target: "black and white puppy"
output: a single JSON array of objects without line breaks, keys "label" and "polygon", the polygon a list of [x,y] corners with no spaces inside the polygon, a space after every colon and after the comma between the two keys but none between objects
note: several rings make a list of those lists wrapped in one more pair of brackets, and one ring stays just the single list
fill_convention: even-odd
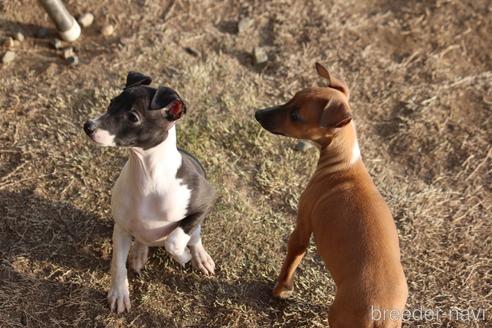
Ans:
[{"label": "black and white puppy", "polygon": [[[106,146],[129,147],[129,158],[122,170],[112,190],[111,206],[114,221],[112,262],[111,267],[111,286],[108,296],[110,307],[119,313],[130,308],[126,263],[129,253],[131,267],[139,273],[147,260],[149,246],[164,246],[168,253],[178,262],[183,265],[191,260],[196,267],[206,274],[213,274],[215,265],[213,261],[202,245],[200,234],[201,224],[213,206],[215,195],[213,188],[206,179],[204,170],[198,160],[190,154],[176,147],[176,136],[175,123],[186,111],[186,106],[175,90],[167,87],[152,88],[148,86],[151,82],[151,78],[140,73],[130,72],[127,77],[126,86],[121,94],[112,99],[106,113],[96,119],[87,121],[84,125],[85,132],[96,143]],[[133,236],[134,240],[130,253]]]}]

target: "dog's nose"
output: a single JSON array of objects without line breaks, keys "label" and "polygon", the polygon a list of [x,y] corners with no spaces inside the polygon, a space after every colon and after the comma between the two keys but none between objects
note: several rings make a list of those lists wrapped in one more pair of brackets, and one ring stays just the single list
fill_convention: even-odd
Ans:
[{"label": "dog's nose", "polygon": [[84,125],[84,130],[87,135],[90,135],[96,130],[97,126],[96,122],[92,120],[87,120]]},{"label": "dog's nose", "polygon": [[257,110],[255,113],[255,118],[259,123],[263,115],[262,110]]}]

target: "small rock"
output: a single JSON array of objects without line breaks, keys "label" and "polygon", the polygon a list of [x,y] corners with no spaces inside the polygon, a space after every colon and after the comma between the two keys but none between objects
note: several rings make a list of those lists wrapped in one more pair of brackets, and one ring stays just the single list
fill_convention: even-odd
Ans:
[{"label": "small rock", "polygon": [[105,25],[101,30],[101,34],[105,36],[109,36],[113,34],[114,30],[114,29],[113,25]]},{"label": "small rock", "polygon": [[91,13],[86,13],[79,17],[78,21],[81,26],[87,28],[85,27],[89,27],[93,23],[94,19],[94,15]]},{"label": "small rock", "polygon": [[66,59],[67,63],[71,66],[75,66],[78,65],[79,61],[79,59],[76,55],[72,55],[74,56],[71,56]]},{"label": "small rock", "polygon": [[129,45],[132,41],[132,39],[127,37],[128,38],[122,37],[120,40],[120,42],[121,44],[127,46],[125,45]]},{"label": "small rock", "polygon": [[310,142],[302,140],[298,142],[295,147],[295,150],[299,151],[304,152],[311,148],[313,148],[313,146]]},{"label": "small rock", "polygon": [[264,48],[260,47],[256,47],[254,50],[254,60],[256,65],[259,65],[264,63],[268,61],[268,57],[266,52]]},{"label": "small rock", "polygon": [[65,59],[69,59],[67,58],[71,57],[75,56],[74,49],[71,47],[63,49],[63,58]]},{"label": "small rock", "polygon": [[20,42],[23,42],[25,38],[24,36],[21,32],[17,32],[15,35],[15,39]]},{"label": "small rock", "polygon": [[53,76],[58,75],[59,70],[59,66],[55,63],[53,62],[49,64],[44,71],[47,77],[48,76]]},{"label": "small rock", "polygon": [[254,22],[253,19],[246,17],[242,19],[238,22],[237,29],[239,34],[246,30],[251,26],[252,26]]},{"label": "small rock", "polygon": [[63,41],[59,40],[61,39],[56,38],[52,40],[51,41],[51,45],[56,49],[61,49],[63,46]]},{"label": "small rock", "polygon": [[36,32],[36,36],[39,38],[45,38],[48,34],[49,33],[48,29],[44,28],[39,28]]},{"label": "small rock", "polygon": [[15,58],[16,56],[15,52],[11,51],[7,51],[2,58],[2,63],[4,64],[8,64],[12,62]]},{"label": "small rock", "polygon": [[11,37],[7,37],[9,38],[5,39],[4,44],[3,42],[4,47],[9,48],[7,49],[12,49],[15,45],[14,39]]}]

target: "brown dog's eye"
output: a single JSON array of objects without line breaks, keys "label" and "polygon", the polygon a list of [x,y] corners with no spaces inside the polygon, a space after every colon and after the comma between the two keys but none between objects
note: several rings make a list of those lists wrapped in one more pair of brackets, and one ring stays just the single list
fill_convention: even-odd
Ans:
[{"label": "brown dog's eye", "polygon": [[129,118],[127,119],[133,123],[137,123],[139,122],[139,118],[138,115],[132,112],[129,112],[127,117]]},{"label": "brown dog's eye", "polygon": [[291,111],[291,119],[296,122],[302,121],[302,119],[299,114],[299,110],[297,108]]}]

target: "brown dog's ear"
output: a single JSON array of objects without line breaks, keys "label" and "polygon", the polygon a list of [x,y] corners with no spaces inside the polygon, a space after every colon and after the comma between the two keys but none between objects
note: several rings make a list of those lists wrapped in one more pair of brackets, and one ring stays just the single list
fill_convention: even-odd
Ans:
[{"label": "brown dog's ear", "polygon": [[331,78],[329,73],[327,69],[321,64],[317,62],[316,61],[315,65],[318,75],[326,79],[327,80],[329,85],[331,84]]},{"label": "brown dog's ear", "polygon": [[328,86],[330,87],[338,90],[345,94],[348,99],[350,96],[350,92],[348,87],[345,82],[334,77],[330,75],[328,71],[324,66],[317,62],[315,64],[318,75],[328,80]]},{"label": "brown dog's ear", "polygon": [[320,120],[320,127],[325,128],[339,128],[344,126],[352,121],[352,116],[348,107],[346,103],[338,100],[332,99],[327,104],[323,110]]}]

